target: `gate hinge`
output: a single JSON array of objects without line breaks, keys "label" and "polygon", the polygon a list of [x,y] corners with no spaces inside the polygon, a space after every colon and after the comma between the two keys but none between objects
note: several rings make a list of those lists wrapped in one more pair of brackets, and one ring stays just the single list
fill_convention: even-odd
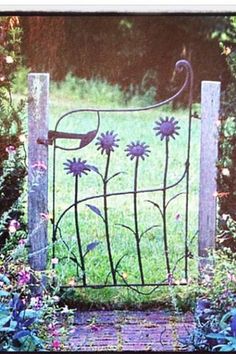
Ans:
[{"label": "gate hinge", "polygon": [[95,138],[97,131],[98,130],[88,131],[90,132],[84,134],[70,133],[57,131],[49,130],[48,133],[48,139],[44,139],[40,138],[37,139],[37,143],[40,144],[48,146],[53,144],[54,140],[59,139],[79,139],[81,140],[80,144],[80,148],[81,148],[87,145]]}]

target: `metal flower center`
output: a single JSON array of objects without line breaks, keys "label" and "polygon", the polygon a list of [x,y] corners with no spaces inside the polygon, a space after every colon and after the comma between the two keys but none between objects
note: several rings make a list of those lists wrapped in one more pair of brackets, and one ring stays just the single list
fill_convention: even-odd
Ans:
[{"label": "metal flower center", "polygon": [[72,163],[70,168],[71,172],[73,172],[75,174],[79,174],[85,170],[85,164],[80,162],[75,162],[77,163]]},{"label": "metal flower center", "polygon": [[111,135],[107,135],[103,137],[101,141],[102,146],[106,148],[109,148],[113,146],[114,142],[114,137]]},{"label": "metal flower center", "polygon": [[140,145],[135,145],[137,146],[133,146],[131,150],[131,153],[135,156],[143,156],[141,155],[145,154],[145,149],[144,147]]},{"label": "metal flower center", "polygon": [[173,135],[171,134],[175,133],[175,125],[170,121],[165,121],[167,122],[163,122],[160,127],[160,130],[163,135],[168,136]]}]

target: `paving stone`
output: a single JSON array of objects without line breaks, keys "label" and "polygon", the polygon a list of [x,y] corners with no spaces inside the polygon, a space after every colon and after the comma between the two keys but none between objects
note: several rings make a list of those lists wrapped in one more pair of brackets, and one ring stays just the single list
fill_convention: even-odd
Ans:
[{"label": "paving stone", "polygon": [[75,328],[70,334],[70,339],[71,347],[76,351],[131,351],[188,351],[189,348],[183,344],[184,339],[187,338],[194,326],[192,313],[174,315],[173,313],[158,310],[132,311],[116,311],[86,311],[77,313],[75,319]]}]

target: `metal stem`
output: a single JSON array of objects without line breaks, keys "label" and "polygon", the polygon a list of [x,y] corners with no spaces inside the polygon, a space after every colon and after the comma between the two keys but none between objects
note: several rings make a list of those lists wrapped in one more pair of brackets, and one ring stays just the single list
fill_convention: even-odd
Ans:
[{"label": "metal stem", "polygon": [[116,279],[114,266],[113,263],[112,254],[110,241],[109,228],[108,208],[107,201],[107,183],[109,167],[110,159],[110,151],[107,155],[107,160],[105,169],[104,180],[104,184],[103,188],[104,196],[103,201],[104,199],[104,217],[105,227],[105,231],[107,246],[109,260],[110,264],[111,272],[113,280],[114,285],[118,284],[117,283]]},{"label": "metal stem", "polygon": [[166,210],[166,189],[167,181],[168,165],[169,155],[168,142],[169,142],[167,138],[166,137],[166,142],[165,146],[166,150],[165,159],[165,165],[163,181],[163,231],[164,247],[166,263],[167,271],[168,275],[170,272],[169,251],[168,249],[167,230]]},{"label": "metal stem", "polygon": [[[52,195],[52,217],[53,221],[52,246],[52,258],[55,258],[55,246],[57,230],[57,225],[55,225],[55,213],[56,195],[56,191],[55,193],[56,185],[56,172],[55,168],[56,162],[56,148],[54,143],[53,150],[53,171],[52,184],[53,188]],[[55,264],[52,264],[52,268],[54,269],[55,268]]]},{"label": "metal stem", "polygon": [[136,160],[135,164],[134,183],[134,193],[133,197],[134,207],[134,214],[135,232],[136,244],[138,259],[140,274],[141,279],[141,283],[144,284],[144,277],[143,272],[141,255],[140,246],[140,241],[138,225],[138,217],[137,198],[137,190],[138,172],[138,167],[139,157],[137,157]]},{"label": "metal stem", "polygon": [[86,283],[86,278],[85,269],[84,258],[82,250],[79,227],[78,210],[78,203],[77,205],[78,197],[78,175],[76,175],[75,178],[75,203],[74,208],[75,220],[75,224],[77,240],[79,251],[81,263],[81,269],[83,274],[82,277],[83,284],[85,287]]},{"label": "metal stem", "polygon": [[191,140],[191,135],[192,115],[192,103],[193,97],[192,99],[193,93],[193,72],[191,67],[190,65],[189,78],[189,102],[188,100],[189,108],[189,119],[188,134],[187,151],[186,172],[186,193],[185,214],[185,279],[188,280],[188,255],[189,251],[188,242],[188,232],[189,212],[189,174],[190,160]]}]

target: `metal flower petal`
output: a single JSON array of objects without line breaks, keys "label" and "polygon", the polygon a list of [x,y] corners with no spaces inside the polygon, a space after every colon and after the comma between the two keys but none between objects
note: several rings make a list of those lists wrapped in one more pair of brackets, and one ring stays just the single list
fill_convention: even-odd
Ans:
[{"label": "metal flower petal", "polygon": [[135,142],[131,142],[127,147],[125,150],[125,152],[127,152],[126,156],[130,157],[131,161],[132,160],[136,157],[137,158],[141,157],[143,161],[145,158],[145,156],[148,157],[150,152],[149,147],[145,142],[140,143],[140,141]]},{"label": "metal flower petal", "polygon": [[85,160],[81,160],[81,158],[78,158],[77,161],[75,157],[71,160],[67,159],[67,162],[63,163],[65,165],[64,169],[67,170],[67,174],[73,174],[73,176],[77,176],[82,177],[82,173],[83,174],[87,175],[88,171],[90,171],[91,170],[89,165],[86,164],[87,161]]},{"label": "metal flower petal", "polygon": [[166,119],[161,118],[160,120],[155,122],[156,124],[157,125],[153,128],[158,132],[156,132],[156,136],[160,135],[162,141],[165,137],[167,141],[171,136],[174,140],[175,139],[175,135],[179,135],[178,131],[180,128],[178,125],[178,121],[176,121],[174,117],[169,118],[169,117],[164,118]]},{"label": "metal flower petal", "polygon": [[118,145],[117,143],[120,139],[117,138],[118,134],[114,134],[114,131],[107,131],[106,133],[102,133],[100,137],[97,138],[97,141],[95,145],[99,146],[98,147],[97,150],[101,150],[101,154],[105,153],[108,154],[112,151],[114,151],[114,148],[119,146]]}]

